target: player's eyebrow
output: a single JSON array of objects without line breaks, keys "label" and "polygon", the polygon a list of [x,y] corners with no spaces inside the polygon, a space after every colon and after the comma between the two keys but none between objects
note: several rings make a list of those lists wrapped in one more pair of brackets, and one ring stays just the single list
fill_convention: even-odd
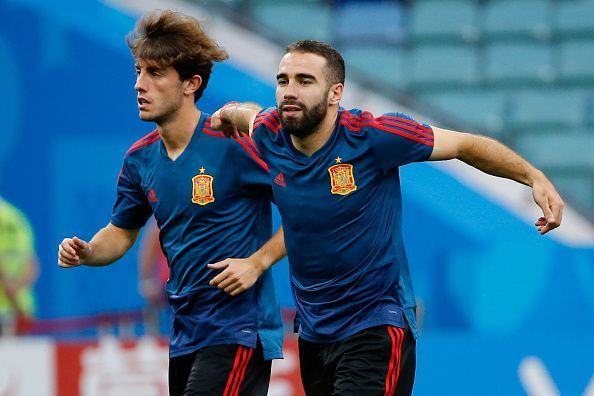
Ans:
[{"label": "player's eyebrow", "polygon": [[[149,72],[155,72],[160,71],[166,69],[163,67],[161,67],[157,65],[152,65],[150,64],[146,66],[146,70]],[[141,69],[141,68],[140,64],[136,63],[135,64],[135,69]]]},{"label": "player's eyebrow", "polygon": [[[306,73],[299,73],[295,76],[299,79],[309,79],[316,80],[316,78],[314,75]],[[278,80],[282,78],[287,78],[287,74],[285,73],[279,73],[278,75],[277,73],[276,79]]]}]

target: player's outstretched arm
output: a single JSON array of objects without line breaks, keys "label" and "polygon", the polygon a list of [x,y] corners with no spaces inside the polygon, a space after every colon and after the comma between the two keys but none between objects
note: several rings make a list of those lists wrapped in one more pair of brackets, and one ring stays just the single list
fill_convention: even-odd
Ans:
[{"label": "player's outstretched arm", "polygon": [[70,268],[82,265],[99,266],[110,264],[122,257],[133,245],[139,233],[139,229],[135,229],[131,230],[120,228],[110,223],[104,228],[97,232],[89,243],[75,236],[72,238],[66,238],[58,245],[58,266],[65,268]]},{"label": "player's outstretched arm", "polygon": [[228,258],[222,261],[212,264],[208,264],[208,267],[214,270],[221,269],[225,269],[210,281],[210,285],[215,286],[233,296],[237,295],[253,286],[261,274],[283,258],[286,254],[283,228],[281,227],[270,240],[257,251],[248,258],[244,259],[240,259]]},{"label": "player's outstretched arm", "polygon": [[429,160],[444,160],[456,158],[484,172],[495,176],[507,178],[532,187],[532,194],[536,203],[542,210],[543,216],[536,220],[535,225],[541,235],[559,226],[562,219],[564,202],[549,179],[539,170],[509,148],[496,140],[486,137],[432,127],[434,132],[434,148]]},{"label": "player's outstretched arm", "polygon": [[225,105],[214,113],[211,118],[211,128],[224,131],[228,137],[239,137],[241,133],[251,135],[255,118],[262,108],[261,106],[253,103],[230,103]]}]

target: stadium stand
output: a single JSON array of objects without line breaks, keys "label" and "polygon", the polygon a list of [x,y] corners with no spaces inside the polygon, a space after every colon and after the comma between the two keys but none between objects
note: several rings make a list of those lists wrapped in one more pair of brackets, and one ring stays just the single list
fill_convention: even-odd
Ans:
[{"label": "stadium stand", "polygon": [[496,86],[508,84],[514,86],[520,84],[531,84],[548,83],[552,81],[555,75],[552,67],[553,59],[552,49],[549,45],[542,43],[531,43],[515,42],[499,42],[488,45],[485,49],[484,56],[484,77],[487,84]]},{"label": "stadium stand", "polygon": [[554,36],[563,39],[588,36],[591,40],[594,36],[594,26],[592,23],[592,15],[594,15],[594,2],[591,0],[576,0],[572,1],[559,1],[548,4],[552,7],[554,17],[552,21],[552,28]]},{"label": "stadium stand", "polygon": [[384,47],[380,46],[373,47],[371,46],[349,46],[342,51],[342,55],[351,68],[362,75],[365,75],[375,80],[379,79],[378,75],[389,76],[388,78],[381,78],[382,83],[393,89],[403,90],[410,81],[406,74],[407,60],[403,51],[398,49],[390,51],[386,51]]},{"label": "stadium stand", "polygon": [[427,94],[422,95],[423,100],[434,106],[454,115],[459,119],[463,119],[472,126],[470,129],[475,127],[481,130],[489,130],[493,136],[504,138],[504,122],[510,96],[500,92],[472,89],[469,90]]},{"label": "stadium stand", "polygon": [[559,46],[558,58],[559,70],[558,68],[559,79],[564,83],[587,84],[591,85],[594,81],[594,68],[591,67],[594,62],[594,40],[575,39],[577,40],[568,39]]},{"label": "stadium stand", "polygon": [[[289,41],[293,41],[302,37],[303,27],[307,25],[307,37],[316,40],[328,41],[332,39],[332,18],[331,7],[325,3],[313,0],[307,0],[309,1],[295,2],[257,1],[253,3],[250,14],[256,23],[275,32],[279,33]],[[281,16],[291,15],[291,18],[285,18]]]},{"label": "stadium stand", "polygon": [[404,37],[405,22],[401,4],[397,2],[363,2],[356,1],[352,2],[347,2],[341,6],[335,8],[332,20],[333,31],[332,40],[335,45],[348,47],[355,46],[359,43],[367,47],[370,42],[395,45],[401,43]]},{"label": "stadium stand", "polygon": [[410,88],[414,90],[434,89],[438,88],[449,87],[453,89],[460,86],[470,86],[475,85],[478,79],[478,55],[476,50],[472,46],[464,45],[442,45],[426,44],[426,45],[415,47],[411,50],[409,55],[412,63],[406,76],[411,80]]},{"label": "stadium stand", "polygon": [[453,41],[473,42],[477,40],[479,32],[478,25],[478,8],[474,1],[458,0],[434,1],[427,1],[415,2],[411,4],[410,15],[408,19],[408,30],[410,39],[415,43],[420,43],[424,41],[434,42]]},{"label": "stadium stand", "polygon": [[522,0],[518,1],[506,0],[499,1],[490,1],[484,2],[481,8],[481,16],[482,36],[487,40],[499,40],[530,39],[545,40],[550,37],[550,5],[548,1],[534,0]]}]

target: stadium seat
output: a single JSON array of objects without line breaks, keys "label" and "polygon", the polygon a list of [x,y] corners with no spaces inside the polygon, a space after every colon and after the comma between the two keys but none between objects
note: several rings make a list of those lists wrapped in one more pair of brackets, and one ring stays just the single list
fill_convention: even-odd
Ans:
[{"label": "stadium seat", "polygon": [[[576,40],[563,42],[560,47],[559,56],[559,76],[563,81],[572,82],[594,82],[594,40],[590,41]],[[594,12],[592,15],[594,19]]]},{"label": "stadium seat", "polygon": [[432,0],[430,1],[420,1],[412,2],[409,31],[412,42],[425,41],[441,41],[448,40],[472,42],[478,40],[478,32],[477,21],[478,15],[476,2],[467,0],[448,0],[440,1]]},{"label": "stadium seat", "polygon": [[527,133],[518,135],[515,140],[515,148],[529,160],[540,166],[547,168],[560,168],[581,169],[591,174],[594,170],[594,130],[588,129],[580,129],[573,131],[568,131],[564,129],[551,129],[553,130],[541,131],[538,133]]},{"label": "stadium seat", "polygon": [[492,136],[502,138],[503,136],[503,123],[507,100],[507,95],[503,93],[474,90],[466,92],[450,92],[424,95],[423,99],[441,111],[452,115],[456,120],[464,122],[472,129],[471,132],[486,133]]},{"label": "stadium seat", "polygon": [[586,119],[586,124],[592,127],[594,127],[594,93],[592,93],[587,97],[586,102],[586,112],[587,110]]},{"label": "stadium seat", "polygon": [[411,51],[410,83],[416,88],[420,89],[425,88],[437,88],[440,86],[470,86],[475,84],[478,80],[478,56],[474,47],[466,45],[425,45],[423,46],[418,46]]},{"label": "stadium seat", "polygon": [[270,30],[275,32],[284,38],[289,41],[304,39],[312,39],[330,42],[333,35],[331,29],[332,23],[332,7],[323,1],[311,1],[289,2],[254,1],[251,11],[255,22]]},{"label": "stadium seat", "polygon": [[553,65],[553,57],[552,50],[548,44],[540,43],[493,43],[485,48],[485,78],[488,83],[495,84],[518,83],[520,82],[531,83],[551,82],[555,77]]},{"label": "stadium seat", "polygon": [[555,35],[562,37],[577,37],[582,38],[587,35],[594,38],[594,25],[593,21],[594,15],[594,0],[574,0],[572,1],[560,1],[556,2],[555,18],[553,20],[553,31]]},{"label": "stadium seat", "polygon": [[534,89],[536,90],[521,91],[514,93],[510,101],[510,110],[508,114],[507,126],[521,132],[525,130],[538,130],[542,128],[565,128],[563,129],[579,127],[585,124],[585,120],[587,108],[587,96],[583,91],[577,90],[553,89]]},{"label": "stadium seat", "polygon": [[394,45],[402,42],[404,38],[404,11],[402,5],[397,2],[375,1],[356,1],[354,2],[346,2],[338,5],[335,9],[335,17],[333,18],[334,34],[334,44],[345,47],[350,45],[371,44],[390,44]]},{"label": "stadium seat", "polygon": [[394,88],[401,89],[405,88],[408,82],[408,77],[406,67],[406,56],[402,49],[395,47],[373,47],[363,46],[359,47],[351,46],[340,50],[346,62],[346,73],[348,77],[353,72],[359,75],[376,80],[380,80],[388,86]]},{"label": "stadium seat", "polygon": [[550,25],[550,16],[551,10],[549,1],[535,0],[500,0],[498,1],[489,1],[483,6],[482,21],[483,30],[482,34],[487,39],[500,39],[521,38],[547,40],[550,36],[551,32]]}]

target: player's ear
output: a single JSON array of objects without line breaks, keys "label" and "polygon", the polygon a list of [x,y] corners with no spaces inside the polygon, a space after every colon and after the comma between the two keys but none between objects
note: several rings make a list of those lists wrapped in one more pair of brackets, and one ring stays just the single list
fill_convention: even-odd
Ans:
[{"label": "player's ear", "polygon": [[330,88],[328,95],[328,101],[330,105],[337,105],[342,99],[343,91],[345,86],[341,83],[337,83],[333,85]]},{"label": "player's ear", "polygon": [[193,75],[193,76],[183,82],[184,84],[184,94],[190,95],[194,95],[194,91],[195,92],[199,89],[202,84],[202,80],[201,76],[197,75]]}]

